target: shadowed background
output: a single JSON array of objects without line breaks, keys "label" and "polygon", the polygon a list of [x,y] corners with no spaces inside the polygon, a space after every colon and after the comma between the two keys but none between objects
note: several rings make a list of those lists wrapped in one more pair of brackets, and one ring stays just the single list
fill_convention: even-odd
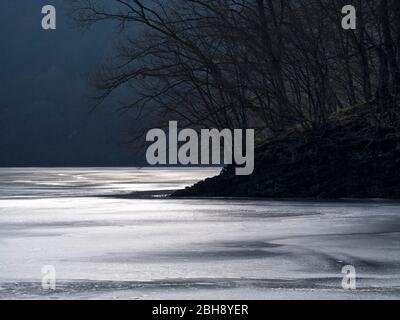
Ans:
[{"label": "shadowed background", "polygon": [[[110,51],[104,44],[111,46],[116,37],[115,31],[104,25],[88,30],[79,29],[66,13],[67,2],[58,0],[25,0],[21,1],[3,0],[0,4],[0,36],[2,40],[2,48],[0,54],[0,166],[128,166],[142,164],[139,158],[142,153],[135,152],[132,145],[125,144],[134,119],[125,114],[121,117],[112,106],[105,104],[95,112],[90,113],[92,104],[90,97],[93,93],[87,80],[88,76]],[[57,31],[45,31],[41,29],[41,7],[47,4],[53,4],[57,10]]]}]

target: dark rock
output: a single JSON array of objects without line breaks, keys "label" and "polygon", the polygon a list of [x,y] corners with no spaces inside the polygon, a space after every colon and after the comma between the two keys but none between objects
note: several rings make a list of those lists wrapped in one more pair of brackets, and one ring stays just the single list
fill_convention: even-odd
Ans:
[{"label": "dark rock", "polygon": [[399,109],[391,109],[384,113],[376,113],[376,107],[369,105],[362,105],[333,114],[323,129],[316,131],[295,129],[275,137],[256,150],[255,171],[251,176],[235,176],[233,166],[229,166],[223,170],[219,176],[205,180],[191,187],[175,192],[173,197],[256,197],[281,198],[400,198],[400,148]]}]

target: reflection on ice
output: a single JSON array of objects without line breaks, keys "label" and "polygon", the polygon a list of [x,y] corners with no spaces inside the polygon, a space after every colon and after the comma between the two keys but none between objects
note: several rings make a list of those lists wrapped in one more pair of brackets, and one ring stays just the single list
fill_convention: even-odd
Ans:
[{"label": "reflection on ice", "polygon": [[32,198],[55,197],[88,196],[113,195],[121,195],[128,194],[132,192],[155,191],[161,191],[170,192],[174,190],[180,189],[211,176],[215,176],[219,173],[220,169],[216,168],[204,169],[171,169],[127,168],[123,169],[119,168],[89,168],[85,169],[47,168],[38,168],[34,169],[24,168],[0,168],[0,199],[9,198]]},{"label": "reflection on ice", "polygon": [[[83,178],[79,189],[70,170],[31,171],[2,169],[0,184],[0,298],[25,298],[176,299],[197,299],[338,298],[351,299],[400,297],[400,221],[398,217],[400,205],[394,202],[351,201],[343,202],[328,202],[203,199],[195,200],[165,199],[132,199],[120,197],[104,197],[108,186],[117,194],[134,191],[141,185],[160,187],[189,184],[208,172],[156,172],[120,170],[72,170]],[[58,284],[56,292],[41,291],[41,267],[52,264],[57,270]],[[358,276],[357,291],[345,292],[341,287],[342,267],[348,264],[355,266]],[[48,185],[31,187],[36,183],[54,182],[56,176],[66,181],[59,190]],[[101,197],[87,197],[100,191]]]}]

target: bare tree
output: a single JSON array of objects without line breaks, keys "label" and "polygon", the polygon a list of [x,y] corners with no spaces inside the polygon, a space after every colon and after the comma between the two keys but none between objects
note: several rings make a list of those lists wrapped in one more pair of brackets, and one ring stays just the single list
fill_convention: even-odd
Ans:
[{"label": "bare tree", "polygon": [[297,126],[309,128],[319,128],[323,126],[330,114],[341,108],[362,103],[371,103],[375,95],[383,109],[388,99],[392,100],[399,94],[400,80],[399,62],[400,52],[400,6],[398,0],[355,0],[358,14],[357,30],[342,30],[341,25],[341,9],[348,1],[338,0],[148,0],[73,0],[73,13],[77,20],[85,25],[108,20],[115,21],[125,39],[116,51],[115,59],[101,68],[95,77],[101,101],[122,88],[131,88],[140,97],[126,104],[125,108],[136,108],[162,114],[162,119],[180,120],[183,125],[194,127],[240,128],[251,127],[262,131],[266,128],[275,131]]}]

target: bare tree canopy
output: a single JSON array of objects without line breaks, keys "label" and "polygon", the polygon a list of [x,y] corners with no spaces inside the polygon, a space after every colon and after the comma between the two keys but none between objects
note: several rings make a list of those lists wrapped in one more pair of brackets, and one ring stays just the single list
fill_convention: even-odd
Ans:
[{"label": "bare tree canopy", "polygon": [[221,128],[255,128],[261,131],[267,128],[273,131],[281,130],[293,126],[316,128],[323,126],[328,116],[340,108],[375,101],[383,107],[397,99],[400,87],[400,0],[354,0],[354,5],[357,9],[357,30],[344,30],[341,25],[342,9],[349,2],[341,0],[119,0],[73,0],[73,14],[80,23],[87,24],[109,20],[115,21],[126,39],[116,51],[115,59],[101,68],[95,78],[101,101],[121,88],[131,87],[137,97],[125,107],[162,113],[164,117],[179,120],[183,125],[194,127],[201,126]]}]

